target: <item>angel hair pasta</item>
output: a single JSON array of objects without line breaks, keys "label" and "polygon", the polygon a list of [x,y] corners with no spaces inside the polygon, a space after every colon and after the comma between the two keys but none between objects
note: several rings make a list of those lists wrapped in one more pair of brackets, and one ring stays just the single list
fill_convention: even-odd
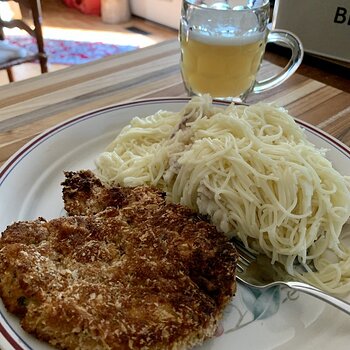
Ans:
[{"label": "angel hair pasta", "polygon": [[108,183],[129,186],[144,184],[156,186],[166,191],[170,200],[188,206],[204,215],[208,215],[214,224],[229,237],[236,236],[250,249],[266,254],[273,262],[280,262],[290,274],[335,294],[350,293],[350,249],[343,241],[343,228],[350,216],[350,179],[339,174],[325,156],[325,150],[318,149],[306,139],[303,131],[285,109],[262,103],[246,106],[233,104],[223,109],[212,105],[209,96],[201,97],[194,97],[179,113],[162,111],[143,119],[135,118],[121,132],[109,147],[96,160],[99,176]]}]

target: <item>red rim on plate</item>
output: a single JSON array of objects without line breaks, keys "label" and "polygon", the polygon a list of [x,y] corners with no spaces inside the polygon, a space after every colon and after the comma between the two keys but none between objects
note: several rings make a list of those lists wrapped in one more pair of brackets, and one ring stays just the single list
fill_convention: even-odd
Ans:
[{"label": "red rim on plate", "polygon": [[[0,189],[6,179],[11,173],[32,150],[43,144],[54,135],[59,133],[76,124],[92,118],[97,118],[102,114],[112,111],[116,111],[134,106],[157,105],[164,103],[173,103],[182,105],[188,102],[191,98],[165,98],[161,99],[151,99],[135,101],[110,106],[79,115],[55,126],[42,133],[26,144],[11,157],[0,169]],[[11,324],[4,313],[0,311],[0,341],[2,336],[11,347],[16,350],[34,350],[16,331]],[[350,160],[350,148],[332,136],[312,125],[299,119],[295,119],[298,124],[304,129],[326,142],[344,155]],[[228,105],[228,103],[220,101],[214,101],[214,105]]]}]

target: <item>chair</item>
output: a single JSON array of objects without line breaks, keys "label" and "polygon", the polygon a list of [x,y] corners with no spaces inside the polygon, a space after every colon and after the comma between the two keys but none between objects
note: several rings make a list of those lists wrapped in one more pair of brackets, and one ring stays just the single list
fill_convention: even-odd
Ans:
[{"label": "chair", "polygon": [[[12,0],[18,3],[22,13],[31,13],[33,24],[28,24],[27,18],[9,20],[11,21],[6,21],[0,18],[0,43],[3,49],[0,49],[4,51],[12,49],[3,41],[6,39],[3,28],[18,28],[25,31],[36,39],[37,47],[37,52],[26,52],[26,50],[18,51],[13,51],[10,55],[4,54],[0,56],[0,69],[6,69],[10,83],[14,81],[13,73],[11,67],[24,63],[39,60],[42,74],[48,72],[47,65],[47,56],[45,52],[41,25],[42,17],[41,5],[40,0]],[[7,0],[0,0],[1,1],[9,1]]]}]

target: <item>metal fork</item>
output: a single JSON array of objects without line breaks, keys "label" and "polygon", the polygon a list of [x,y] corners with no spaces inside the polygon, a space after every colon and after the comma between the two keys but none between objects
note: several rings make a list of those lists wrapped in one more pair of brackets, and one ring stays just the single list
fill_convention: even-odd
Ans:
[{"label": "metal fork", "polygon": [[277,274],[273,270],[268,258],[262,257],[260,263],[258,260],[260,256],[256,256],[246,249],[246,247],[240,242],[233,238],[233,242],[239,254],[239,257],[237,267],[237,279],[244,284],[250,287],[261,289],[265,289],[276,286],[282,285],[290,288],[313,296],[334,306],[344,312],[350,315],[350,304],[319,289],[306,283],[295,281],[291,275],[284,271],[283,274],[287,280],[278,280]]}]

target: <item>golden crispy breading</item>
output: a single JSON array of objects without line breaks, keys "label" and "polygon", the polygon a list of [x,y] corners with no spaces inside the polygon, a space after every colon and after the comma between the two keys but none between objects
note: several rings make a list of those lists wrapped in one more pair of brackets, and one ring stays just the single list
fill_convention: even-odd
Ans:
[{"label": "golden crispy breading", "polygon": [[66,179],[63,183],[63,196],[65,209],[69,215],[84,215],[95,214],[109,207],[114,207],[118,208],[142,202],[148,204],[152,203],[156,204],[163,203],[165,199],[165,194],[157,189],[148,186],[126,187],[105,187],[97,177],[89,170],[83,170],[78,172],[65,172]]},{"label": "golden crispy breading", "polygon": [[[0,294],[8,310],[20,316],[22,325],[25,330],[61,349],[184,349],[192,347],[213,335],[223,309],[235,292],[235,271],[237,254],[232,244],[211,225],[183,206],[167,203],[159,193],[157,200],[124,200],[124,204],[93,215],[63,217],[46,222],[42,217],[35,221],[15,223],[7,228],[0,239]],[[154,191],[145,187],[144,192],[154,195]],[[92,196],[89,203],[93,206]]]}]

